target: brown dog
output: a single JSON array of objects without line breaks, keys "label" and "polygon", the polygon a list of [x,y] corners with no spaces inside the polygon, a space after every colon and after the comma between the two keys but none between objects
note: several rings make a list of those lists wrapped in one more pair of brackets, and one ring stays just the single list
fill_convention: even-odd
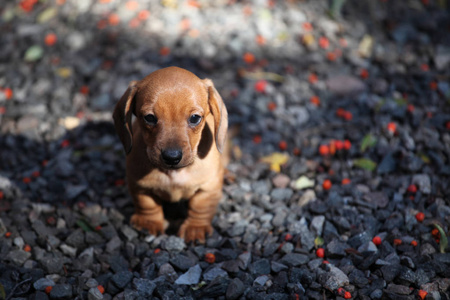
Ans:
[{"label": "brown dog", "polygon": [[[202,80],[189,71],[174,66],[153,72],[142,80],[131,82],[127,90],[115,107],[113,115],[116,130],[127,154],[126,167],[127,183],[135,205],[135,212],[130,221],[137,229],[146,229],[153,235],[164,232],[166,226],[162,206],[162,201],[176,202],[185,199],[189,201],[188,215],[177,234],[188,242],[197,240],[204,242],[206,234],[213,234],[211,222],[222,194],[222,188],[224,172],[224,163],[221,153],[225,143],[228,124],[228,117],[226,107],[210,79]],[[132,126],[132,114],[137,117]]]}]

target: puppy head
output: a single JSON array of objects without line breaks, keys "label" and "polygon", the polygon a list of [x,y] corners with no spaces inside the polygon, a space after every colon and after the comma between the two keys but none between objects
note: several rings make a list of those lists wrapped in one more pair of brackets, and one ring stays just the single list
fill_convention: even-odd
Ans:
[{"label": "puppy head", "polygon": [[[139,82],[131,82],[129,87],[116,106],[113,115],[116,130],[123,144],[127,154],[132,150],[132,129],[131,124],[132,114],[136,114],[138,127],[140,126],[148,157],[152,164],[161,169],[178,169],[189,165],[193,163],[198,154],[197,150],[205,130],[209,129],[214,132],[214,138],[217,149],[221,152],[225,141],[228,123],[227,118],[227,112],[222,99],[210,79],[202,80],[189,71],[175,67],[169,67],[152,73]],[[214,118],[214,129],[206,127],[206,119],[211,113]]]}]

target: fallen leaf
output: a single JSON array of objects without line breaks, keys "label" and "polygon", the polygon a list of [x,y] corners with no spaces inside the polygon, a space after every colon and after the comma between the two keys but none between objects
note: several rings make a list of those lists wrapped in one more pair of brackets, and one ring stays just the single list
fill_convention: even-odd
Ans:
[{"label": "fallen leaf", "polygon": [[72,70],[69,68],[64,67],[57,69],[57,73],[60,77],[65,78],[67,78],[71,76],[72,74]]},{"label": "fallen leaf", "polygon": [[361,144],[360,148],[361,152],[365,152],[368,148],[372,147],[376,144],[377,140],[376,137],[369,133],[365,135],[361,143]]},{"label": "fallen leaf", "polygon": [[365,58],[369,58],[371,55],[374,42],[373,37],[370,35],[366,34],[363,38],[359,44],[358,48],[358,52],[361,57]]},{"label": "fallen leaf", "polygon": [[316,248],[322,246],[324,243],[324,239],[321,237],[319,236],[315,238],[314,243]]},{"label": "fallen leaf", "polygon": [[305,176],[302,176],[296,180],[294,184],[294,188],[299,190],[307,188],[314,187],[315,183],[315,181]]},{"label": "fallen leaf", "polygon": [[447,248],[448,244],[448,239],[444,231],[441,226],[437,225],[439,224],[434,224],[434,225],[438,230],[440,234],[440,241],[439,243],[440,247],[440,251],[441,253],[445,253],[445,249]]},{"label": "fallen leaf", "polygon": [[38,60],[42,57],[44,52],[43,48],[38,45],[33,45],[35,46],[32,46],[26,50],[24,58],[26,62],[33,62]]},{"label": "fallen leaf", "polygon": [[57,15],[57,9],[54,7],[50,7],[45,10],[38,15],[37,20],[38,23],[43,23],[47,22],[53,18]]},{"label": "fallen leaf", "polygon": [[361,159],[357,159],[353,160],[353,164],[357,167],[367,170],[372,171],[374,171],[377,166],[377,164],[373,161],[369,159],[365,158],[359,158]]},{"label": "fallen leaf", "polygon": [[82,219],[78,219],[76,222],[76,224],[86,232],[89,232],[94,230],[93,227],[84,220]]},{"label": "fallen leaf", "polygon": [[281,171],[281,165],[285,164],[289,159],[289,155],[282,153],[276,152],[272,154],[261,158],[261,161],[270,164],[270,168],[272,171],[279,172]]}]

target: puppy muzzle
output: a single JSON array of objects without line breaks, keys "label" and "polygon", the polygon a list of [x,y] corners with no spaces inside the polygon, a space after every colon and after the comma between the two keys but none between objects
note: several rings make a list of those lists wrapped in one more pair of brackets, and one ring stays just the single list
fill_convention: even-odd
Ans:
[{"label": "puppy muzzle", "polygon": [[179,149],[170,148],[162,151],[161,150],[161,155],[162,159],[166,165],[173,167],[173,166],[177,166],[180,162],[183,156],[183,154],[181,150]]}]

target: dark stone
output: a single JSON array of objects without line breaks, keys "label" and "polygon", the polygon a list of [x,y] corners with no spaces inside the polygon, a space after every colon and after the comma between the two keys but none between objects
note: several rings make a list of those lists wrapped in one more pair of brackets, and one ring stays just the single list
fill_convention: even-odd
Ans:
[{"label": "dark stone", "polygon": [[314,280],[315,282],[315,273],[310,272],[306,267],[299,268],[295,268],[295,267],[290,269],[289,274],[289,282],[294,283],[300,283],[304,286],[309,286]]},{"label": "dark stone", "polygon": [[327,257],[332,258],[340,258],[346,256],[346,254],[345,250],[349,248],[350,248],[349,245],[343,242],[341,242],[336,239],[333,240],[327,244]]},{"label": "dark stone", "polygon": [[73,296],[72,285],[68,284],[56,284],[52,289],[50,293],[50,298],[53,299],[72,299]]},{"label": "dark stone", "polygon": [[260,259],[254,262],[249,265],[249,271],[250,271],[252,275],[257,276],[270,274],[271,269],[270,268],[270,264],[269,260],[265,259]]},{"label": "dark stone", "polygon": [[309,257],[306,255],[298,253],[288,253],[281,258],[279,262],[288,266],[297,266],[305,264],[309,261]]},{"label": "dark stone", "polygon": [[382,275],[386,282],[391,282],[397,277],[401,270],[401,266],[399,265],[395,264],[393,265],[386,265],[382,267],[381,268]]},{"label": "dark stone", "polygon": [[237,260],[231,260],[223,262],[222,267],[222,269],[230,273],[235,274],[240,271],[240,266],[242,265],[241,261]]},{"label": "dark stone", "polygon": [[170,260],[170,263],[177,269],[184,272],[185,271],[194,266],[198,261],[198,260],[192,257],[188,256],[180,255],[176,255],[175,257]]},{"label": "dark stone", "polygon": [[229,300],[233,300],[237,299],[244,293],[245,289],[244,283],[238,278],[234,278],[229,284],[226,291],[226,299]]},{"label": "dark stone", "polygon": [[148,279],[134,278],[133,281],[133,286],[141,297],[151,297],[155,288],[156,288],[156,284],[151,281]]},{"label": "dark stone", "polygon": [[230,283],[230,279],[226,277],[217,277],[206,286],[202,288],[194,293],[195,297],[194,296],[195,299],[206,298],[216,298],[220,296],[222,296],[227,293],[226,292]]},{"label": "dark stone", "polygon": [[114,284],[116,286],[120,289],[124,289],[131,281],[133,277],[133,273],[129,271],[122,271],[115,274],[111,277],[111,280]]}]

